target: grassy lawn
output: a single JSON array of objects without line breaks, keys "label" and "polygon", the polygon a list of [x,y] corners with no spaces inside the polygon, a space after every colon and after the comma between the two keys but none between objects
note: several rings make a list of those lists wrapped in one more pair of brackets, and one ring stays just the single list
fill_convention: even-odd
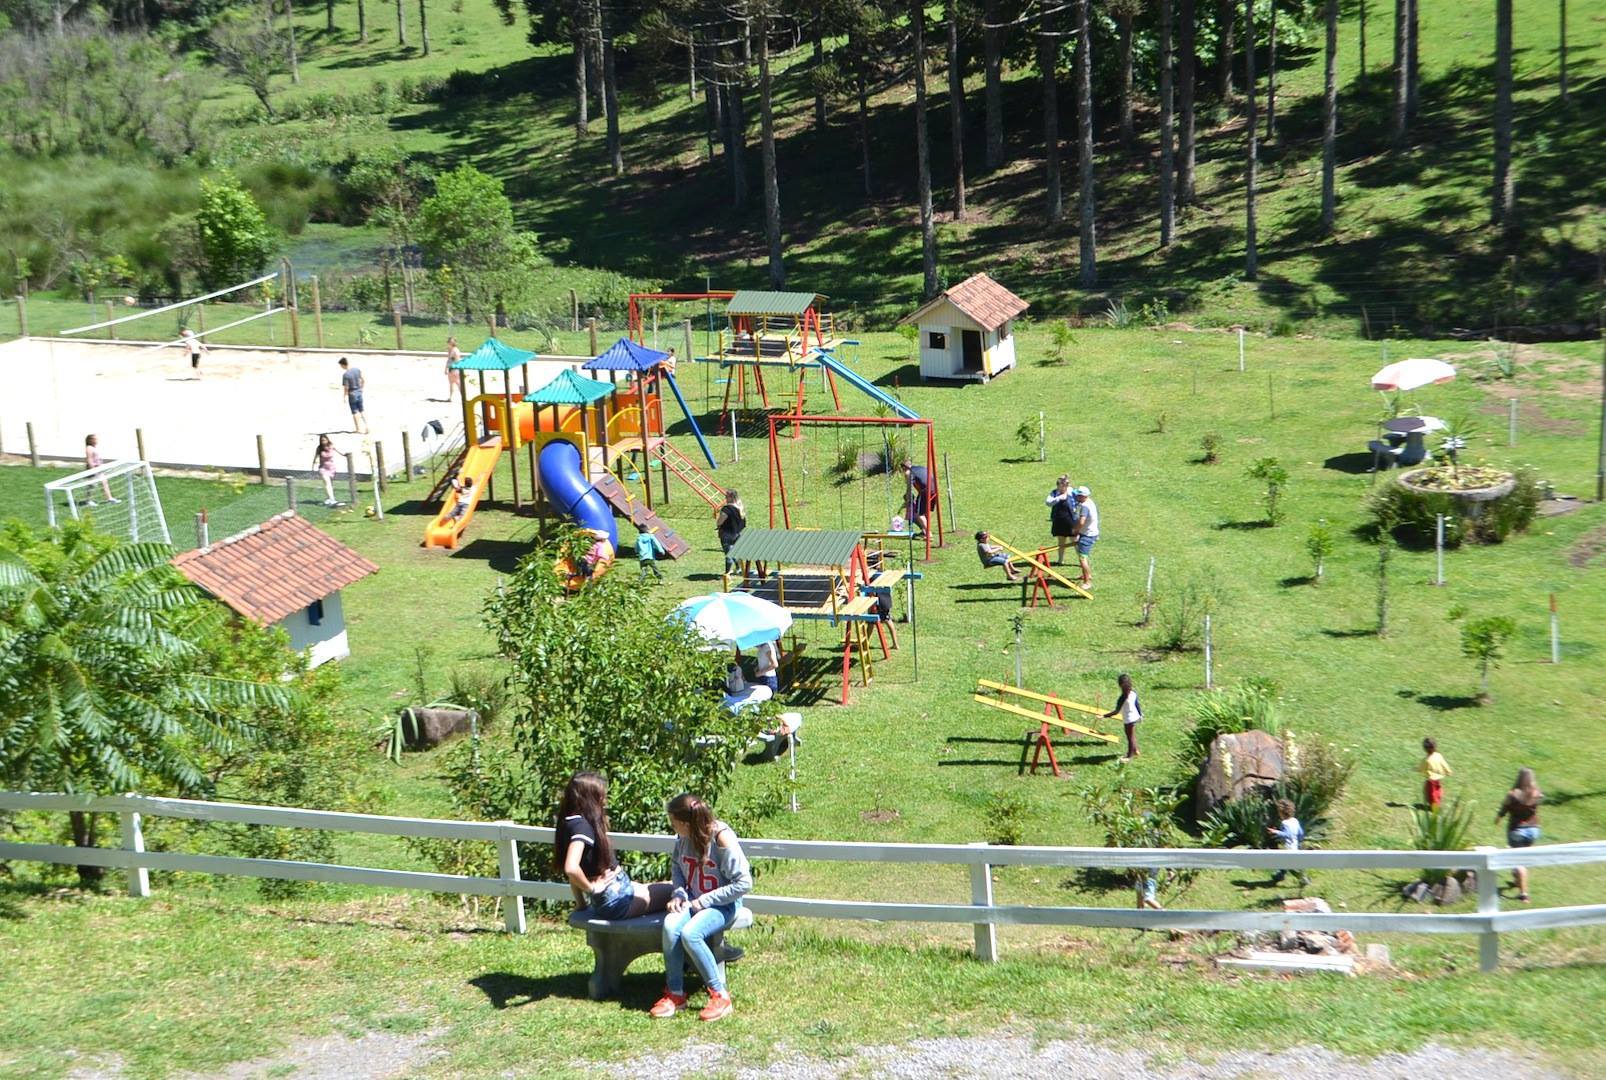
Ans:
[{"label": "grassy lawn", "polygon": [[[1243,375],[1231,334],[1101,330],[1081,332],[1067,364],[1045,366],[1046,333],[1021,335],[1022,368],[983,388],[904,387],[905,401],[933,419],[951,470],[957,528],[919,586],[919,681],[909,638],[848,709],[811,705],[799,769],[800,812],[771,818],[767,835],[832,839],[964,842],[986,837],[985,806],[997,791],[1024,795],[1029,841],[1100,844],[1074,793],[1119,769],[1126,784],[1167,782],[1203,672],[1199,654],[1161,654],[1135,620],[1148,559],[1154,557],[1162,606],[1188,578],[1214,578],[1229,595],[1215,622],[1215,680],[1268,677],[1281,687],[1283,725],[1348,747],[1359,766],[1337,813],[1328,846],[1408,846],[1420,738],[1434,734],[1455,770],[1448,789],[1475,804],[1477,844],[1502,841],[1490,816],[1518,766],[1533,765],[1548,795],[1547,842],[1606,836],[1598,714],[1606,597],[1597,555],[1606,519],[1593,503],[1498,546],[1450,552],[1445,589],[1432,587],[1432,551],[1398,550],[1390,566],[1390,636],[1375,637],[1376,548],[1354,535],[1369,477],[1354,471],[1379,408],[1365,381],[1382,359],[1378,342],[1251,337]],[[682,1044],[687,1026],[651,1026],[639,1012],[660,985],[650,960],[628,984],[624,1007],[583,1000],[584,942],[544,923],[517,942],[431,902],[332,888],[304,901],[264,903],[247,884],[187,880],[147,902],[43,895],[20,885],[0,894],[0,991],[13,1005],[0,1020],[0,1070],[62,1074],[67,1049],[116,1053],[140,1076],[203,1067],[267,1052],[294,1033],[436,1029],[453,1055],[440,1074],[495,1075],[513,1058],[544,1073],[585,1070],[578,1062]],[[808,1021],[787,1031],[790,1046],[821,1055],[921,1035],[1094,1024],[1100,1037],[1137,1045],[1159,1038],[1185,1051],[1312,1042],[1359,1053],[1414,1046],[1430,1037],[1532,1047],[1581,1063],[1595,1044],[1606,936],[1594,929],[1510,937],[1500,976],[1480,978],[1470,938],[1389,938],[1401,975],[1343,982],[1223,979],[1201,965],[1224,942],[1113,932],[1003,929],[1004,963],[987,969],[963,957],[969,929],[764,921],[734,982],[738,1018],[710,1033],[757,1061],[775,1053],[776,1018],[807,1003]],[[392,487],[384,523],[338,516],[327,528],[383,567],[345,594],[354,657],[342,665],[350,723],[369,725],[411,696],[419,647],[434,686],[456,665],[492,666],[479,601],[530,547],[536,524],[505,509],[481,510],[456,556],[417,547],[429,512],[417,483]],[[987,527],[1019,546],[1048,540],[1042,497],[1061,470],[1093,489],[1103,517],[1094,599],[1026,613],[1025,685],[1107,705],[1117,671],[1131,672],[1146,704],[1142,758],[1120,767],[1102,746],[1065,744],[1068,779],[1017,775],[1021,725],[968,702],[975,677],[1009,679],[1016,592],[978,570],[968,534]],[[1515,381],[1482,381],[1493,354],[1454,342],[1389,342],[1390,354],[1455,356],[1462,378],[1413,395],[1426,413],[1479,419],[1471,453],[1492,463],[1532,464],[1564,494],[1593,491],[1596,346],[1520,346]],[[969,892],[962,872],[790,863],[761,868],[762,893],[964,902]],[[886,514],[881,480],[821,486],[836,440],[825,432],[782,448],[790,482],[810,485],[794,525],[876,529]],[[706,507],[678,486],[665,516],[695,544],[689,558],[668,567],[664,602],[713,588],[720,561]],[[1520,627],[1484,706],[1447,609],[1513,616]],[[1060,872],[1008,870],[996,882],[1001,903],[1127,905],[1132,898]],[[429,754],[396,769],[376,763],[384,812],[441,815],[449,810]],[[1260,907],[1290,895],[1253,874],[1206,874],[1171,907]],[[1330,872],[1311,887],[1341,910],[1393,910],[1402,876]],[[728,439],[715,441],[721,479],[743,490],[754,522],[764,521],[764,440],[745,436],[734,464]],[[1265,528],[1249,462],[1270,454],[1289,467],[1288,521]],[[1598,868],[1537,871],[1536,905],[1598,902]],[[893,335],[867,335],[863,369],[884,384],[914,382],[905,345]],[[38,473],[21,466],[0,470],[0,513],[39,516]],[[1306,584],[1305,530],[1319,517],[1333,523],[1340,542],[1320,588]],[[376,838],[346,845],[343,856],[385,866],[419,866],[399,844]],[[1046,413],[1047,463],[1013,441],[1015,427]],[[1547,596],[1556,593],[1562,617],[1563,663],[1548,665]],[[163,498],[189,508],[217,484],[163,480]],[[1516,393],[1523,409],[1518,446],[1505,446],[1505,397]],[[1222,436],[1223,461],[1197,464],[1204,432]],[[732,798],[755,789],[761,775],[741,769]],[[700,372],[683,380],[700,401]]]}]

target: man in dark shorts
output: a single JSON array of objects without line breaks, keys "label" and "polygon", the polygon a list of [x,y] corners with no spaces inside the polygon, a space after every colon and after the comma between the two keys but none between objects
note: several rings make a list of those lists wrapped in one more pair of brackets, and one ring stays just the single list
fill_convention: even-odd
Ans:
[{"label": "man in dark shorts", "polygon": [[349,366],[348,358],[342,357],[338,363],[342,371],[341,380],[344,395],[353,419],[353,430],[358,433],[367,434],[368,430],[364,413],[364,404],[363,393],[365,385],[360,369]]},{"label": "man in dark shorts", "polygon": [[906,501],[907,517],[917,528],[917,537],[923,536],[929,530],[930,495],[929,476],[926,468],[905,462],[902,467],[907,487]]}]

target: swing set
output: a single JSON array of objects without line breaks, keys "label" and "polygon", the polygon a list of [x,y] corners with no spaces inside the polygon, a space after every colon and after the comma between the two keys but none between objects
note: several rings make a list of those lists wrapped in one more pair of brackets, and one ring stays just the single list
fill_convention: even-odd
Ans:
[{"label": "swing set", "polygon": [[[837,448],[840,457],[842,431],[851,426],[862,433],[866,429],[875,429],[882,433],[883,451],[880,455],[882,474],[887,477],[888,502],[891,498],[891,435],[899,431],[907,432],[913,442],[919,430],[924,429],[924,453],[910,459],[924,474],[925,499],[911,486],[898,502],[899,513],[908,520],[905,528],[912,532],[916,527],[914,511],[922,511],[929,524],[924,535],[924,560],[930,562],[935,531],[937,549],[945,545],[945,530],[940,511],[934,421],[924,418],[804,415],[796,412],[768,416],[768,441],[769,527],[777,528],[777,506],[780,510],[780,528],[792,529],[793,503],[788,491],[787,472],[781,449],[783,444],[800,445],[803,462],[801,495],[806,503],[810,439],[801,438],[803,426],[829,426],[837,435]],[[867,482],[861,480],[861,518],[858,531],[862,534],[887,532],[884,528],[869,528]],[[784,438],[779,434],[780,425],[794,425],[792,435]],[[847,516],[839,488],[839,519]],[[863,454],[854,461],[858,467]],[[839,521],[839,526],[846,527],[846,521]]]}]

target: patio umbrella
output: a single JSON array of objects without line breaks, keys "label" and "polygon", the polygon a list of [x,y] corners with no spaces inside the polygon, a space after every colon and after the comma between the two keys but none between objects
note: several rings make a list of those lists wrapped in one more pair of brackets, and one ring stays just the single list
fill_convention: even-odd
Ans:
[{"label": "patio umbrella", "polygon": [[1446,423],[1437,417],[1427,416],[1401,416],[1384,421],[1383,426],[1385,430],[1401,435],[1420,434],[1428,434],[1446,429]]},{"label": "patio umbrella", "polygon": [[1371,388],[1380,391],[1411,391],[1425,386],[1447,383],[1456,377],[1456,369],[1443,361],[1429,358],[1412,358],[1388,364],[1371,377]]},{"label": "patio umbrella", "polygon": [[792,616],[783,608],[769,601],[745,593],[716,593],[691,598],[678,605],[670,614],[669,618],[689,623],[707,637],[741,648],[749,648],[763,642],[778,639],[792,624]]}]

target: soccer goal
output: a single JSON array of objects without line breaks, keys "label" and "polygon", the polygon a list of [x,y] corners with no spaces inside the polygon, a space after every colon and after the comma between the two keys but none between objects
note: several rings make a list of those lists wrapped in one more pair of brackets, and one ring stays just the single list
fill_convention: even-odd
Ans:
[{"label": "soccer goal", "polygon": [[48,523],[54,528],[64,519],[81,520],[90,519],[98,530],[131,542],[157,542],[171,545],[171,538],[149,463],[144,460],[110,462],[44,484]]}]

